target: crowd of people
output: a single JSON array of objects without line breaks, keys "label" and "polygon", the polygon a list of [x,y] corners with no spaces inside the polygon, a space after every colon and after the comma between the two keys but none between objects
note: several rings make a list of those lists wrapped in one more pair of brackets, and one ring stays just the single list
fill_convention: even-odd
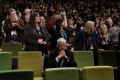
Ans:
[{"label": "crowd of people", "polygon": [[[52,3],[52,0],[46,1],[40,0],[42,1],[31,3],[31,2],[26,6],[18,6],[20,5],[14,6],[14,7],[8,4],[6,5],[5,3],[4,11],[4,15],[2,19],[3,19],[1,23],[1,34],[0,36],[3,37],[5,42],[13,43],[20,42],[24,44],[25,46],[24,50],[27,51],[42,51],[42,55],[47,55],[49,50],[50,52],[50,60],[51,60],[48,64],[54,63],[55,65],[49,66],[52,67],[61,66],[61,63],[60,64],[56,64],[58,62],[59,62],[60,59],[62,63],[63,58],[66,60],[64,66],[66,66],[66,64],[71,66],[71,64],[76,67],[76,65],[71,55],[73,50],[92,50],[95,48],[99,49],[108,50],[114,49],[114,45],[116,45],[120,44],[120,2],[116,3],[110,3],[100,2],[100,3],[93,1],[95,2],[87,2],[70,0],[68,1],[60,1],[58,2],[55,0]],[[68,52],[70,53],[68,56]]]}]

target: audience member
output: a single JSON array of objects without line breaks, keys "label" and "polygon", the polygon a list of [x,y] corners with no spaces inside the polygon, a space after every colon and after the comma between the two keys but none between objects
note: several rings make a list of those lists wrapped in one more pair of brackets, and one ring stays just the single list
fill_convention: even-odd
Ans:
[{"label": "audience member", "polygon": [[76,67],[77,66],[75,60],[74,61],[74,56],[73,52],[72,52],[68,49],[67,48],[66,44],[67,44],[65,39],[63,38],[59,38],[57,41],[57,46],[56,44],[57,48],[56,48],[52,51],[50,53],[49,57],[48,68],[64,67]]},{"label": "audience member", "polygon": [[120,18],[119,16],[116,20],[115,25],[109,29],[110,38],[112,43],[112,46],[118,45],[118,35],[120,31]]},{"label": "audience member", "polygon": [[24,30],[24,34],[25,46],[25,50],[28,51],[42,51],[43,55],[48,53],[46,52],[48,51],[46,47],[47,42],[45,41],[45,37],[42,33],[40,26],[40,18],[38,13],[35,12],[31,14],[30,19],[30,23],[27,25],[26,26]]},{"label": "audience member", "polygon": [[23,21],[19,18],[18,17],[16,13],[16,10],[12,8],[11,7],[8,11],[7,16],[8,16],[5,21],[4,24],[4,28],[3,26],[4,30],[5,34],[6,32],[5,42],[12,42],[10,43],[19,42],[23,42],[23,35],[24,25]]},{"label": "audience member", "polygon": [[98,45],[98,49],[111,50],[111,44],[108,31],[108,27],[104,24],[103,24],[101,25],[100,26],[100,34],[99,32],[96,42],[97,47]]}]

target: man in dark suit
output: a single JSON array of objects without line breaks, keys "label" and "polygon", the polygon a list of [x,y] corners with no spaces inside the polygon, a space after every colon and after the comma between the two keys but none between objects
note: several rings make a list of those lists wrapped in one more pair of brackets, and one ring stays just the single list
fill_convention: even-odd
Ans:
[{"label": "man in dark suit", "polygon": [[47,44],[46,40],[45,42],[45,37],[42,32],[39,25],[40,19],[39,18],[39,14],[37,13],[33,13],[32,15],[31,13],[30,22],[30,23],[25,26],[24,31],[24,37],[25,47],[25,51],[42,51],[43,54],[47,54],[47,50],[48,51],[46,46]]},{"label": "man in dark suit", "polygon": [[63,38],[59,38],[57,41],[57,48],[52,51],[51,52],[49,56],[48,65],[49,68],[63,67],[76,67],[77,66],[75,60],[74,61],[74,56],[73,51],[72,53],[69,49],[68,51],[66,45],[66,40]]}]

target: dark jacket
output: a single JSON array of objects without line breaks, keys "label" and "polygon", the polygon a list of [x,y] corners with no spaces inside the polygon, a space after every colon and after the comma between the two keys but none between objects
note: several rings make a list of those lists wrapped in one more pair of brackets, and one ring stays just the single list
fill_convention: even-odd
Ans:
[{"label": "dark jacket", "polygon": [[10,42],[11,38],[11,31],[16,31],[17,35],[17,37],[16,41],[19,42],[23,42],[23,36],[24,24],[22,20],[20,19],[19,18],[19,22],[18,22],[20,26],[12,27],[12,26],[9,20],[6,20],[4,24],[4,30],[6,34],[5,41],[6,42]]},{"label": "dark jacket", "polygon": [[[74,59],[74,53],[70,51],[65,50],[66,56],[67,54],[68,59],[61,58],[58,63],[57,61],[56,63],[56,59],[55,59],[59,54],[59,53],[58,49],[54,49],[56,50],[51,51],[49,57],[48,64],[48,68],[52,68],[61,67],[76,67],[77,65]],[[63,64],[62,62],[63,60]]]},{"label": "dark jacket", "polygon": [[42,51],[43,53],[47,53],[46,45],[44,45],[38,44],[38,39],[43,39],[44,41],[44,37],[41,33],[40,35],[38,30],[37,30],[35,26],[31,26],[29,23],[28,26],[27,24],[24,30],[24,36],[25,46],[25,50],[28,51]]},{"label": "dark jacket", "polygon": [[98,49],[110,50],[111,48],[111,41],[108,39],[99,35],[97,38],[96,43]]}]

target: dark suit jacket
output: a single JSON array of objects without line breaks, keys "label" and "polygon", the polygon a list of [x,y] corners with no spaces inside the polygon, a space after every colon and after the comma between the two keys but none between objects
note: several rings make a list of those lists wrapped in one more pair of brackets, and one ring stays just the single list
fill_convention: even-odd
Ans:
[{"label": "dark suit jacket", "polygon": [[49,42],[49,41],[51,37],[51,36],[48,31],[46,27],[46,23],[45,25],[42,25],[40,26],[45,39],[45,41]]},{"label": "dark suit jacket", "polygon": [[[52,68],[61,67],[76,67],[77,65],[74,59],[74,55],[71,51],[67,51],[67,49],[65,52],[68,57],[68,59],[61,58],[58,63],[57,61],[56,63],[56,59],[55,59],[59,54],[59,53],[58,49],[54,49],[56,50],[51,51],[50,56],[49,54],[48,65],[47,64],[48,68]],[[62,66],[61,64],[62,60],[64,60]]]},{"label": "dark suit jacket", "polygon": [[90,45],[89,37],[87,33],[83,31],[77,31],[75,36],[74,47],[75,50],[88,50],[90,46],[89,43]]},{"label": "dark suit jacket", "polygon": [[45,54],[47,51],[45,45],[41,45],[37,43],[38,39],[43,39],[44,41],[44,37],[41,33],[40,35],[39,32],[36,28],[35,26],[31,26],[29,23],[28,26],[27,24],[24,30],[24,36],[25,46],[25,50],[28,51],[43,51]]}]

